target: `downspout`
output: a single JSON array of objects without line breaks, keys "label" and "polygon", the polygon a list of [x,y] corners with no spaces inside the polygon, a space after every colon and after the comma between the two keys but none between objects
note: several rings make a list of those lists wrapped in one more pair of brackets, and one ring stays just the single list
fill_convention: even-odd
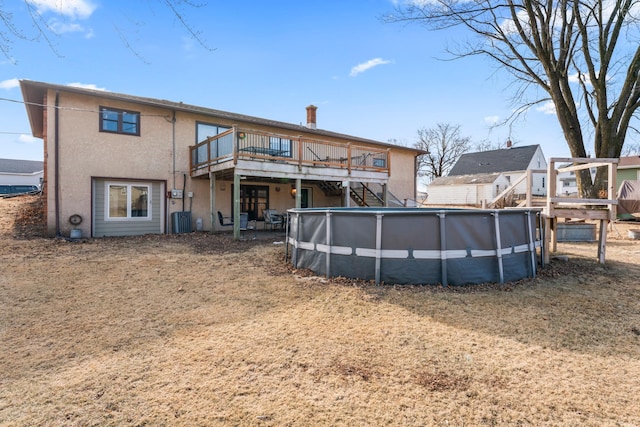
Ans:
[{"label": "downspout", "polygon": [[172,168],[172,174],[173,178],[172,189],[176,189],[176,181],[175,177],[176,171],[176,112],[177,111],[173,110],[172,123],[172,163],[173,161]]},{"label": "downspout", "polygon": [[54,170],[55,180],[55,187],[54,191],[55,203],[55,217],[56,237],[61,237],[60,222],[60,211],[59,188],[60,187],[59,180],[59,107],[59,91],[56,90],[55,100],[54,123],[55,128],[54,135],[54,150],[55,166]]}]

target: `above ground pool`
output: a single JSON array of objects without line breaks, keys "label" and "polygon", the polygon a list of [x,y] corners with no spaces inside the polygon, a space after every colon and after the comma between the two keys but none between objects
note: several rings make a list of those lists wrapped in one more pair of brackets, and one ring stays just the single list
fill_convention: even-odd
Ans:
[{"label": "above ground pool", "polygon": [[460,285],[493,282],[502,283],[535,276],[538,262],[537,248],[542,248],[540,209],[520,208],[496,210],[402,208],[325,208],[321,209],[289,209],[290,224],[287,233],[287,254],[295,268],[308,269],[327,277],[358,278],[388,284],[427,284]]}]

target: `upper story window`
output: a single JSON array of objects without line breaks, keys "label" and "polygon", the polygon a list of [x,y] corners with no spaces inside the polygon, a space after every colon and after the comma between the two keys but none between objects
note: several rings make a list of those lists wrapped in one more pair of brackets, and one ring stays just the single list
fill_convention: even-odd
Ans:
[{"label": "upper story window", "polygon": [[140,114],[141,113],[105,107],[100,107],[100,132],[108,132],[140,136]]},{"label": "upper story window", "polygon": [[196,143],[202,142],[206,139],[217,135],[221,133],[225,132],[230,129],[230,127],[207,123],[200,122],[196,122]]},{"label": "upper story window", "polygon": [[[233,135],[228,133],[225,137],[215,138],[216,136],[229,130],[231,128],[214,124],[201,122],[196,122],[196,144],[200,143],[212,137],[209,143],[201,145],[194,151],[192,161],[196,164],[209,160],[226,156],[230,156],[233,152]],[[206,158],[209,152],[210,158]]]}]

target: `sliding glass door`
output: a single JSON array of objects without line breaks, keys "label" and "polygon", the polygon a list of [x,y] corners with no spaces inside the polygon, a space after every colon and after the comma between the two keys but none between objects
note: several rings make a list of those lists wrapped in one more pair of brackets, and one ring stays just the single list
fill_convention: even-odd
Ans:
[{"label": "sliding glass door", "polygon": [[[240,200],[241,212],[247,212],[249,220],[263,220],[263,210],[268,208],[269,192],[269,186],[249,185],[240,185]],[[233,208],[233,199],[231,204]]]}]

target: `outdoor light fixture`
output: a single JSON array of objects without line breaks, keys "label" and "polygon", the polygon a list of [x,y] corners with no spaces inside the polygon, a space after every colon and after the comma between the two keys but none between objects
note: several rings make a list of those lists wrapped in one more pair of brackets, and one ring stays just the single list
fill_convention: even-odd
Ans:
[{"label": "outdoor light fixture", "polygon": [[295,199],[296,197],[296,187],[294,186],[292,186],[290,191],[291,197]]}]

